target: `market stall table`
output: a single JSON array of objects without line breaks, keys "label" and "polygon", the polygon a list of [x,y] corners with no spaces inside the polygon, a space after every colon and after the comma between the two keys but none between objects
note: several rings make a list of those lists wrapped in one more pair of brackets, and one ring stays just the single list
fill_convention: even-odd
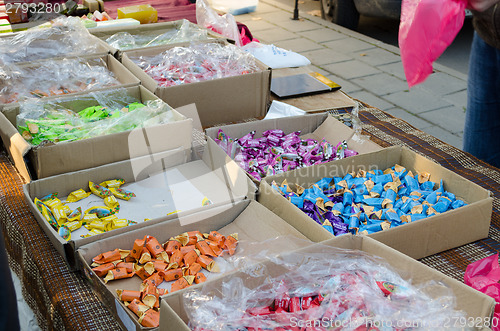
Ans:
[{"label": "market stall table", "polygon": [[[112,318],[110,312],[100,301],[82,274],[70,271],[63,259],[57,252],[30,212],[24,199],[22,188],[23,181],[17,171],[8,159],[4,150],[0,151],[0,220],[11,267],[21,280],[24,296],[28,304],[34,311],[41,329],[74,330],[120,330],[118,322]],[[384,147],[395,145],[404,145],[426,156],[447,168],[473,181],[494,193],[492,221],[489,238],[425,258],[422,262],[456,279],[463,281],[463,276],[466,266],[472,262],[500,251],[500,207],[499,203],[500,189],[500,170],[489,165],[452,146],[447,144],[376,108],[362,107],[359,113],[365,133],[370,135],[373,141]]]}]

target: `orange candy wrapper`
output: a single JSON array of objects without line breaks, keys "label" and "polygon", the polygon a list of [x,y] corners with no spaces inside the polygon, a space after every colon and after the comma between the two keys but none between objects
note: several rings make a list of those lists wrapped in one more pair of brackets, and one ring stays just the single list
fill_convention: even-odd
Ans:
[{"label": "orange candy wrapper", "polygon": [[121,260],[122,256],[120,252],[120,249],[117,248],[117,249],[103,253],[93,258],[92,261],[99,264],[102,264],[114,261]]},{"label": "orange candy wrapper", "polygon": [[133,248],[130,254],[130,256],[136,259],[137,260],[139,259],[142,253],[142,250],[146,241],[147,236],[144,236],[144,239],[136,239],[134,242]]},{"label": "orange candy wrapper", "polygon": [[199,250],[202,255],[205,255],[214,257],[216,256],[215,254],[206,241],[198,241],[195,246]]},{"label": "orange candy wrapper", "polygon": [[228,250],[228,251],[231,256],[235,254],[237,245],[238,243],[238,239],[237,234],[233,234],[229,236],[228,236],[225,241],[224,244],[224,248]]},{"label": "orange candy wrapper", "polygon": [[215,263],[211,257],[204,255],[199,255],[196,262],[198,263],[204,268],[209,271],[219,272],[218,271],[218,269],[216,267]]},{"label": "orange candy wrapper", "polygon": [[159,308],[159,297],[158,293],[157,288],[152,282],[147,282],[141,292],[142,294],[142,302],[151,308]]},{"label": "orange candy wrapper", "polygon": [[166,271],[159,272],[160,275],[164,277],[162,278],[167,282],[176,280],[182,277],[183,277],[183,273],[182,269],[178,268],[177,269],[173,269]]},{"label": "orange candy wrapper", "polygon": [[191,285],[194,280],[194,276],[185,276],[172,283],[171,288],[171,293],[188,287]]},{"label": "orange candy wrapper", "polygon": [[186,255],[188,252],[196,249],[195,245],[194,244],[192,245],[182,246],[180,249],[181,253],[184,255]]},{"label": "orange candy wrapper", "polygon": [[183,264],[183,255],[180,250],[177,250],[173,252],[173,253],[170,257],[170,265],[177,264],[177,267],[181,267]]},{"label": "orange candy wrapper", "polygon": [[151,283],[155,285],[156,286],[160,285],[163,281],[164,280],[162,276],[157,272],[156,272],[142,282],[145,283]]},{"label": "orange candy wrapper", "polygon": [[209,234],[207,239],[208,239],[215,242],[218,246],[223,247],[223,245],[226,239],[225,237],[216,231],[211,231]]},{"label": "orange candy wrapper", "polygon": [[195,277],[194,281],[197,285],[198,284],[202,283],[206,281],[206,276],[202,273],[200,272],[195,275]]},{"label": "orange candy wrapper", "polygon": [[179,241],[175,240],[169,240],[168,242],[164,244],[164,248],[168,255],[171,256],[175,250],[180,250],[181,246],[181,244]]},{"label": "orange candy wrapper", "polygon": [[111,270],[115,268],[115,264],[114,264],[110,262],[110,263],[103,264],[97,267],[92,268],[92,269],[96,274],[97,276],[102,278],[103,277]]},{"label": "orange candy wrapper", "polygon": [[150,309],[144,313],[139,319],[139,322],[142,326],[147,327],[158,327],[159,325],[159,320],[160,316],[158,311],[155,311],[154,309]]},{"label": "orange candy wrapper", "polygon": [[220,256],[222,255],[224,251],[223,246],[219,246],[217,242],[207,239],[206,241],[216,256]]},{"label": "orange candy wrapper", "polygon": [[198,257],[198,253],[194,250],[192,250],[190,251],[184,255],[183,260],[185,265],[188,267],[194,263],[195,263]]},{"label": "orange candy wrapper", "polygon": [[152,236],[148,236],[147,239],[146,244],[146,248],[148,249],[152,256],[156,258],[158,256],[164,251],[163,247],[160,244],[156,238]]},{"label": "orange candy wrapper", "polygon": [[191,275],[193,276],[200,272],[202,270],[202,266],[198,263],[196,262],[189,266],[189,268],[187,270],[187,275]]},{"label": "orange candy wrapper", "polygon": [[133,301],[134,299],[136,300],[140,300],[141,298],[141,293],[140,291],[126,290],[117,289],[116,291],[119,299],[122,301],[129,302]]},{"label": "orange candy wrapper", "polygon": [[165,261],[161,260],[154,260],[150,261],[152,262],[156,271],[161,272],[159,271],[163,271],[167,268],[168,264]]},{"label": "orange candy wrapper", "polygon": [[118,268],[108,271],[108,273],[104,279],[105,284],[106,283],[111,280],[115,280],[127,278],[134,276],[135,272],[130,273],[129,274],[125,268]]},{"label": "orange candy wrapper", "polygon": [[140,300],[135,299],[126,306],[139,317],[141,317],[146,311],[150,310],[150,307],[141,302]]},{"label": "orange candy wrapper", "polygon": [[134,263],[130,262],[120,262],[116,264],[116,268],[125,268],[127,272],[128,273],[132,273],[134,270]]}]

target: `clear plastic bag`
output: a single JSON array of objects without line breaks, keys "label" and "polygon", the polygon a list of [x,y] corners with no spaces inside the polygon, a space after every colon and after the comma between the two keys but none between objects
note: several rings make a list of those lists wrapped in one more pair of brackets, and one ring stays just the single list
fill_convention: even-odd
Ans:
[{"label": "clear plastic bag", "polygon": [[54,20],[51,27],[47,28],[34,28],[20,32],[11,37],[0,38],[0,64],[5,65],[11,63],[28,62],[55,57],[67,56],[75,56],[85,54],[90,54],[98,52],[98,45],[84,26],[79,18],[73,17],[61,17]]},{"label": "clear plastic bag", "polygon": [[124,88],[103,91],[91,92],[87,95],[83,95],[53,100],[34,100],[20,104],[20,112],[17,118],[17,127],[22,136],[34,146],[49,141],[56,142],[71,141],[85,139],[103,135],[127,131],[140,127],[144,127],[171,122],[175,121],[170,107],[160,100],[154,100],[148,101],[143,104],[139,100],[127,93]]},{"label": "clear plastic bag", "polygon": [[21,101],[25,99],[60,95],[119,85],[119,82],[108,68],[104,60],[100,58],[92,59],[73,58],[73,59],[50,60],[44,61],[34,65],[20,66],[12,65],[0,69],[0,103],[11,103]]},{"label": "clear plastic bag", "polygon": [[221,16],[216,13],[208,4],[205,0],[196,0],[196,14],[197,24],[205,28],[210,29],[232,40],[234,40],[236,45],[240,47],[243,45],[240,33],[234,17],[232,14],[225,14]]},{"label": "clear plastic bag", "polygon": [[[271,254],[257,254],[257,258],[267,255],[269,260],[255,264],[248,263],[235,275],[220,282],[207,282],[204,287],[187,291],[183,296],[184,307],[189,320],[189,326],[194,330],[254,330],[260,329],[287,330],[303,327],[312,327],[311,330],[325,330],[329,328],[348,330],[361,330],[365,328],[376,327],[380,330],[436,330],[443,329],[447,321],[466,316],[464,312],[455,309],[455,298],[451,290],[443,283],[431,282],[415,285],[402,277],[383,260],[360,251],[338,249],[327,245],[318,244],[302,250],[277,256]],[[261,243],[260,247],[267,247]]]},{"label": "clear plastic bag", "polygon": [[165,51],[153,57],[145,57],[131,58],[134,62],[163,87],[203,81],[216,79],[256,72],[261,70],[258,66],[254,57],[235,46],[230,44],[222,45],[224,44],[208,42],[210,43],[193,43],[188,47],[175,47]]},{"label": "clear plastic bag", "polygon": [[432,72],[432,64],[444,51],[452,42],[464,23],[467,0],[402,0],[401,21],[399,29],[399,44],[403,66],[409,87],[411,87],[424,81]]},{"label": "clear plastic bag", "polygon": [[169,44],[209,39],[207,31],[199,27],[184,19],[179,28],[173,28],[163,33],[159,34],[158,31],[150,31],[132,34],[128,32],[119,32],[107,38],[106,42],[113,47],[120,50],[128,50],[130,49],[157,46]]}]

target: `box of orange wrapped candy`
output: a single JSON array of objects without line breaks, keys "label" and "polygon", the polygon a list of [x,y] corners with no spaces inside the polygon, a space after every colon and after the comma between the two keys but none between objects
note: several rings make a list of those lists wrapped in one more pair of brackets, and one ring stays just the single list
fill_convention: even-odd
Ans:
[{"label": "box of orange wrapped candy", "polygon": [[[157,327],[159,319],[159,297],[182,290],[233,269],[232,259],[242,255],[246,244],[260,242],[280,236],[292,236],[302,243],[306,238],[283,220],[255,201],[246,200],[231,204],[188,215],[180,215],[174,220],[158,224],[110,238],[105,239],[80,247],[76,254],[86,278],[90,281],[95,291],[126,329],[130,330]],[[315,241],[320,241],[326,238],[319,236],[308,239]],[[296,248],[292,240],[289,245],[291,249]]]}]

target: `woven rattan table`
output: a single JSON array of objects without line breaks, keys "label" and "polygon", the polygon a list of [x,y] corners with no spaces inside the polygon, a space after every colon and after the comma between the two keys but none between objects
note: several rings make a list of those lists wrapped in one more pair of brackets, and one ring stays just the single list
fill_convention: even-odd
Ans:
[{"label": "woven rattan table", "polygon": [[[22,193],[23,180],[8,159],[3,150],[0,154],[0,220],[11,267],[21,279],[24,297],[37,316],[38,322],[42,329],[71,330],[111,330],[120,329],[119,325],[89,286],[81,274],[69,270],[63,259],[57,252],[28,209]],[[489,238],[425,258],[422,262],[458,280],[463,280],[463,274],[468,264],[496,252],[500,251],[500,212],[499,208],[500,184],[500,170],[480,161],[464,152],[439,140],[380,110],[373,108],[364,108],[359,113],[365,133],[369,134],[375,142],[384,147],[395,145],[404,145],[424,155],[447,168],[471,180],[494,193],[492,221]]]}]

